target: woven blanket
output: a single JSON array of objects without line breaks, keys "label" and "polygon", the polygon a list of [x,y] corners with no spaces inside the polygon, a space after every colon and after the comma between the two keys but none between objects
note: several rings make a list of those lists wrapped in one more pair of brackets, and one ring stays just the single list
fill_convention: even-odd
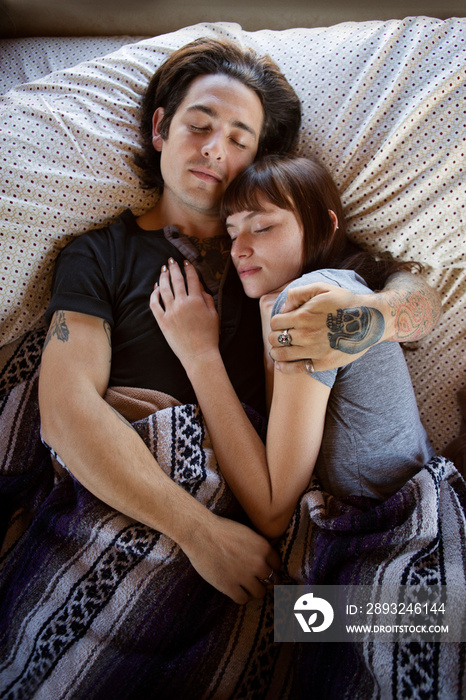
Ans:
[{"label": "woven blanket", "polygon": [[[66,470],[54,468],[49,454],[40,441],[36,374],[9,391],[1,401],[0,430],[1,452],[0,492],[4,539],[0,563],[0,698],[59,700],[144,699],[329,698],[341,700],[376,698],[462,698],[466,689],[464,647],[459,643],[277,643],[273,641],[273,589],[262,599],[239,606],[205,582],[192,567],[181,549],[169,538],[109,508],[80,485]],[[434,459],[389,500],[381,504],[367,499],[344,503],[323,492],[315,480],[301,500],[286,533],[276,545],[283,560],[279,583],[370,584],[465,583],[466,521],[466,487],[452,463],[440,457]],[[196,405],[171,405],[133,423],[163,469],[207,507],[226,517],[243,519],[242,512],[219,471],[202,416]]]}]

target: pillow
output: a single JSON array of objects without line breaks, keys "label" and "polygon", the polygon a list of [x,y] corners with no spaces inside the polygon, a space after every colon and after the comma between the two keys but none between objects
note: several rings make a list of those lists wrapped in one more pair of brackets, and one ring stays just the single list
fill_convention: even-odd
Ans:
[{"label": "pillow", "polygon": [[56,70],[60,70],[75,66],[78,63],[113,52],[126,44],[135,42],[148,37],[113,36],[115,37],[61,37],[51,38],[37,37],[0,39],[0,53],[2,57],[2,70],[0,74],[0,95],[22,83],[34,81]]},{"label": "pillow", "polygon": [[456,434],[460,422],[455,390],[465,385],[464,366],[465,233],[462,218],[465,198],[464,157],[464,45],[465,19],[438,20],[425,17],[411,17],[404,20],[347,22],[332,27],[248,32],[235,23],[199,24],[125,46],[117,51],[15,88],[3,97],[0,106],[2,179],[0,186],[1,238],[0,305],[0,345],[11,343],[41,322],[48,300],[53,266],[57,253],[71,237],[112,220],[129,207],[139,214],[154,204],[154,195],[143,191],[132,157],[139,147],[138,125],[140,101],[153,71],[171,51],[200,36],[228,37],[272,56],[302,99],[303,111],[300,152],[317,156],[333,175],[341,191],[352,238],[371,250],[387,250],[402,258],[422,261],[427,267],[428,281],[442,293],[445,313],[436,331],[407,357],[422,417],[437,451]]}]

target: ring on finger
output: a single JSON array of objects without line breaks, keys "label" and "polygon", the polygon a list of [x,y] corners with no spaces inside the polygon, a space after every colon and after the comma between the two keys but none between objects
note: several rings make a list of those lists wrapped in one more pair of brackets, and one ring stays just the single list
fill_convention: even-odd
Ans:
[{"label": "ring on finger", "polygon": [[315,371],[312,359],[309,358],[309,359],[304,360],[305,368],[307,373],[311,375],[311,373],[312,375]]},{"label": "ring on finger", "polygon": [[278,339],[278,343],[284,346],[290,346],[292,345],[292,341],[291,336],[289,332],[289,330],[284,330],[279,334]]},{"label": "ring on finger", "polygon": [[273,583],[274,579],[274,571],[272,570],[267,578],[263,579],[259,579],[259,581],[265,585],[268,585]]}]

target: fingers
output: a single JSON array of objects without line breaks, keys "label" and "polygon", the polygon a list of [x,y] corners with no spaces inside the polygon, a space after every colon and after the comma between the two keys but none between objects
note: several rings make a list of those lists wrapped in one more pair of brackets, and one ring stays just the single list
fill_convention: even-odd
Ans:
[{"label": "fingers", "polygon": [[[285,363],[285,362],[296,363],[301,360],[307,359],[310,353],[307,349],[305,351],[303,347],[296,345],[285,347],[280,346],[276,347],[271,346],[270,352],[270,356],[274,362]],[[317,353],[312,353],[315,357]]]},{"label": "fingers", "polygon": [[169,258],[168,265],[162,266],[159,281],[157,286],[161,289],[162,297],[168,301],[173,298],[181,298],[187,295],[198,293],[201,294],[203,290],[198,275],[194,266],[187,260],[184,261],[184,276],[179,265],[173,258]]},{"label": "fingers", "polygon": [[185,260],[184,263],[184,270],[186,278],[186,282],[187,290],[188,295],[199,294],[204,295],[204,290],[200,280],[197,272],[195,268],[189,261]]},{"label": "fingers", "polygon": [[284,330],[288,330],[292,336],[292,344],[299,344],[306,335],[317,330],[320,330],[322,326],[322,316],[318,313],[314,313],[312,309],[307,306],[296,311],[276,314],[271,319],[270,325],[272,332],[271,338],[278,342],[278,336]]},{"label": "fingers", "polygon": [[[308,348],[313,337],[310,333],[316,331],[303,331],[299,329],[289,326],[283,331],[271,331],[268,336],[268,341],[271,347],[271,355],[274,360],[291,361],[305,358],[303,348]],[[284,339],[283,337],[285,333],[290,344],[284,344]],[[320,337],[314,337],[314,341],[321,342]],[[324,338],[327,342],[327,333],[325,333]]]},{"label": "fingers", "polygon": [[186,259],[184,262],[185,277],[183,274],[178,263],[173,258],[169,258],[168,264],[162,266],[158,282],[155,284],[153,292],[151,296],[151,309],[153,303],[156,308],[162,302],[166,310],[176,300],[183,300],[187,295],[195,293],[202,293],[202,290],[199,278],[195,269]]},{"label": "fingers", "polygon": [[306,360],[296,360],[298,361],[284,362],[275,362],[275,368],[283,374],[310,374],[306,367]]},{"label": "fingers", "polygon": [[150,297],[149,306],[160,327],[163,322],[166,311],[170,309],[175,299],[175,293],[179,299],[183,293],[186,295],[185,285],[178,265],[171,257],[168,262],[170,269],[165,265],[162,266],[158,282],[155,283],[153,291]]},{"label": "fingers", "polygon": [[276,575],[275,570],[269,566],[257,576],[252,576],[250,580],[240,585],[230,596],[237,604],[246,604],[251,598],[262,599],[266,594],[267,590],[275,584],[275,579]]},{"label": "fingers", "polygon": [[317,295],[335,289],[332,285],[321,283],[312,283],[312,284],[299,287],[295,287],[288,290],[286,299],[282,309],[282,313],[286,313],[295,310],[313,298]]},{"label": "fingers", "polygon": [[271,569],[278,572],[281,567],[281,560],[280,556],[275,548],[270,544],[270,548],[266,557],[266,564],[270,566]]},{"label": "fingers", "polygon": [[280,570],[281,564],[280,557],[275,549],[271,548],[266,560],[261,568],[261,571],[256,575],[256,579],[262,587],[260,590],[255,587],[258,593],[255,597],[263,597],[265,590],[269,587],[274,585],[276,577],[276,573]]},{"label": "fingers", "polygon": [[161,299],[166,308],[169,307],[170,303],[176,298],[180,299],[186,296],[186,285],[178,263],[173,258],[169,258],[168,265],[163,265],[161,271],[158,283],[158,287]]},{"label": "fingers", "polygon": [[276,576],[280,569],[281,565],[281,560],[277,551],[270,544],[268,551],[260,563],[258,562],[249,569],[245,569],[241,574],[241,579],[235,587],[230,591],[225,591],[237,604],[246,604],[251,598],[262,599],[270,588],[276,583]]}]

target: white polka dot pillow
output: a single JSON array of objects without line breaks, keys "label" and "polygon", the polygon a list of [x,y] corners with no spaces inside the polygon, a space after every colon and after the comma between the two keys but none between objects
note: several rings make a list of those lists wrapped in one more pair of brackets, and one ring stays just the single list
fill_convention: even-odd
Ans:
[{"label": "white polka dot pillow", "polygon": [[126,46],[97,60],[88,61],[9,91],[0,104],[2,178],[0,184],[1,240],[0,299],[0,346],[15,340],[40,321],[46,308],[55,256],[69,238],[115,217],[127,206],[139,213],[154,203],[141,188],[132,155],[138,148],[138,111],[142,95],[154,70],[170,51],[201,35],[228,36],[269,55],[277,62],[299,94],[304,108],[300,148],[302,154],[315,154],[333,174],[341,190],[353,238],[373,250],[388,250],[402,258],[419,260],[427,266],[429,281],[441,291],[446,309],[441,325],[408,359],[423,420],[438,451],[456,434],[460,423],[455,391],[465,383],[464,330],[465,285],[464,170],[465,29],[466,19],[438,20],[414,16],[403,21],[347,23],[325,28],[246,32],[237,25],[225,23],[202,24]]},{"label": "white polka dot pillow", "polygon": [[148,37],[111,36],[113,37],[59,37],[51,39],[46,37],[36,37],[0,39],[0,52],[2,60],[2,70],[0,74],[0,95],[22,83],[29,82],[45,76],[53,71],[66,69],[74,66],[81,62],[103,56],[117,50],[127,44],[142,40]]}]

